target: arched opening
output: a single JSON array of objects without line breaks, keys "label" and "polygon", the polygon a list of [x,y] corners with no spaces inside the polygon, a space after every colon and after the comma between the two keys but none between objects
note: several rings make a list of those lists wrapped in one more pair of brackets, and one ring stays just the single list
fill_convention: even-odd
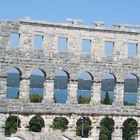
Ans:
[{"label": "arched opening", "polygon": [[90,103],[91,97],[91,90],[93,83],[93,78],[91,74],[87,72],[81,72],[78,78],[78,83],[77,96],[77,100],[79,104],[86,104]]},{"label": "arched opening", "polygon": [[132,74],[128,75],[127,75],[124,80],[124,105],[136,105],[137,101],[137,94],[138,86],[139,82],[137,76],[136,76]]},{"label": "arched opening", "polygon": [[85,117],[82,117],[77,121],[76,126],[77,124],[76,131],[76,135],[81,136],[83,138],[88,138],[90,134],[91,126],[91,120],[89,118]]},{"label": "arched opening", "polygon": [[60,71],[56,72],[54,80],[54,102],[57,103],[66,103],[68,94],[66,93],[68,92],[67,89],[69,78],[69,74],[67,72],[63,71]]},{"label": "arched opening", "polygon": [[18,99],[19,97],[19,90],[20,82],[21,74],[20,70],[19,70],[16,68],[10,68],[7,73],[7,83],[6,98],[9,99]]},{"label": "arched opening", "polygon": [[41,102],[42,102],[44,90],[44,86],[45,76],[44,72],[42,70],[36,69],[37,70],[33,70],[30,76],[30,102],[36,102],[34,103]]},{"label": "arched opening", "polygon": [[135,120],[131,118],[130,118],[126,120],[125,120],[123,124],[123,139],[126,140],[135,140],[137,136],[137,128],[138,124],[137,124],[136,120]]},{"label": "arched opening", "polygon": [[45,125],[43,118],[39,116],[35,116],[30,120],[29,125],[29,131],[37,132],[41,132],[42,129]]},{"label": "arched opening", "polygon": [[20,121],[18,117],[16,116],[11,116],[9,117],[8,117],[5,123],[5,136],[11,136],[11,134],[13,134],[17,132],[18,127],[20,127]]},{"label": "arched opening", "polygon": [[107,118],[103,118],[100,123],[100,127],[99,140],[111,140],[112,138],[112,134],[114,130],[114,122],[111,118],[105,117]]},{"label": "arched opening", "polygon": [[52,129],[53,128],[55,130],[60,129],[58,130],[65,131],[67,129],[68,121],[65,117],[56,117],[53,121]]},{"label": "arched opening", "polygon": [[101,89],[100,98],[101,96],[100,100],[101,98],[100,102],[103,104],[111,105],[114,100],[114,89],[116,82],[116,78],[114,77],[115,76],[109,73],[105,73],[107,74],[103,74],[102,78]]}]

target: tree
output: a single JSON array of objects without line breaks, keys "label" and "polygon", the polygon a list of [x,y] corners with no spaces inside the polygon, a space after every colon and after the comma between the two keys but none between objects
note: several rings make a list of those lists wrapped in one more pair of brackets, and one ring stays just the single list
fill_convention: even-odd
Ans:
[{"label": "tree", "polygon": [[110,105],[111,104],[111,100],[110,100],[108,91],[106,91],[105,97],[103,101],[103,104]]},{"label": "tree", "polygon": [[32,102],[37,103],[42,102],[43,96],[38,94],[32,94],[31,96],[30,94],[29,100],[30,98],[30,102]]},{"label": "tree", "polygon": [[66,118],[62,117],[56,117],[53,121],[52,129],[53,128],[54,129],[58,129],[62,131],[66,131],[64,130],[67,129],[68,121]]},{"label": "tree", "polygon": [[40,116],[36,116],[32,118],[29,123],[29,131],[37,132],[41,132],[42,127],[46,126],[44,125],[44,121]]},{"label": "tree", "polygon": [[100,129],[99,140],[111,140],[112,133],[114,130],[113,125],[114,127],[114,121],[112,119],[108,118],[104,118],[101,122],[100,124],[101,128]]},{"label": "tree", "polygon": [[89,104],[91,99],[91,96],[78,96],[78,100],[77,98],[78,102],[78,104]]},{"label": "tree", "polygon": [[137,129],[137,122],[133,119],[129,118],[131,119],[128,119],[124,122],[123,127],[123,138],[124,140],[128,140],[133,137],[135,137],[135,135],[137,131],[136,127]]},{"label": "tree", "polygon": [[5,123],[5,136],[11,136],[12,133],[16,133],[17,131],[17,127],[20,127],[20,120],[15,116],[12,116],[8,117],[8,118]]},{"label": "tree", "polygon": [[[84,118],[86,117],[82,118],[77,121],[76,134],[77,135],[85,138],[89,136],[89,133],[91,129],[91,122],[89,118]],[[83,132],[82,133],[82,131],[83,131]]]}]

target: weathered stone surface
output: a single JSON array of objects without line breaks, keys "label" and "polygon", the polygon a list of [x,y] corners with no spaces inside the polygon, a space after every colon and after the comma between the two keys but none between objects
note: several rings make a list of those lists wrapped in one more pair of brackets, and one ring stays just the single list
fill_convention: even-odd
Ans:
[{"label": "weathered stone surface", "polygon": [[[140,92],[138,89],[138,98],[137,105],[132,107],[123,106],[123,92],[124,76],[132,73],[139,78],[140,76],[140,31],[134,30],[129,30],[125,28],[114,28],[110,28],[98,26],[97,27],[80,25],[80,20],[76,20],[71,24],[65,24],[36,21],[25,19],[26,20],[14,21],[0,21],[0,114],[0,133],[3,133],[3,128],[6,118],[10,115],[15,115],[19,117],[21,121],[21,127],[19,130],[26,136],[27,126],[31,118],[35,115],[41,115],[45,121],[45,125],[44,132],[48,132],[52,131],[51,126],[53,119],[57,116],[63,116],[67,118],[69,122],[68,131],[71,135],[75,136],[76,124],[77,120],[82,116],[89,117],[92,123],[92,128],[90,137],[94,140],[98,140],[99,134],[99,128],[100,122],[106,115],[115,121],[114,132],[112,136],[114,140],[121,140],[122,134],[122,125],[125,120],[130,117],[135,119],[140,126],[139,118],[140,114]],[[29,103],[29,78],[33,69],[40,69],[45,73],[46,77],[44,85],[44,98],[42,103]],[[87,105],[83,105],[77,104],[76,94],[78,75],[83,71],[87,71],[93,76],[92,97],[91,103]],[[54,73],[60,70],[65,70],[69,75],[68,92],[68,99],[66,104],[57,104],[53,103]],[[115,95],[116,99],[112,105],[101,105],[100,102],[101,76],[105,73],[112,73],[116,78]],[[21,74],[20,88],[19,99],[6,99],[7,72],[12,66],[20,70]],[[115,43],[113,56],[106,56],[104,53],[104,47],[105,41],[110,41]],[[64,37],[68,39],[67,44],[67,52],[59,52],[58,45],[58,37]],[[19,48],[13,48],[9,41],[11,32],[12,33],[19,33]],[[133,43],[138,44],[137,51],[137,55],[134,57],[128,57],[128,43]],[[91,51],[87,54],[83,54],[82,49],[82,39],[89,39],[91,42]],[[34,35],[39,35],[43,36],[41,49],[34,49]]]}]

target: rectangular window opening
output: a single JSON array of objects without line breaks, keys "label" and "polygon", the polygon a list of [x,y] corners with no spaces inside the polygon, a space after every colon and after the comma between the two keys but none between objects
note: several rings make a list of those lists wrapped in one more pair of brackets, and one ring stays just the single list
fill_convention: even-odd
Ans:
[{"label": "rectangular window opening", "polygon": [[34,40],[34,48],[37,49],[41,49],[42,48],[42,44],[43,36],[39,35],[35,35]]},{"label": "rectangular window opening", "polygon": [[90,53],[91,49],[91,40],[87,39],[83,39],[82,42],[82,52],[85,53]]},{"label": "rectangular window opening", "polygon": [[13,48],[18,48],[19,46],[19,38],[20,34],[18,33],[11,33],[10,36],[10,46]]},{"label": "rectangular window opening", "polygon": [[63,52],[63,53],[67,51],[67,46],[68,38],[63,37],[59,37],[58,42],[58,48],[59,52]]},{"label": "rectangular window opening", "polygon": [[138,44],[136,43],[128,43],[128,57],[133,57],[137,56],[137,50]]},{"label": "rectangular window opening", "polygon": [[109,56],[113,56],[114,52],[114,42],[108,41],[106,41],[105,44],[105,50],[104,51],[105,55]]}]

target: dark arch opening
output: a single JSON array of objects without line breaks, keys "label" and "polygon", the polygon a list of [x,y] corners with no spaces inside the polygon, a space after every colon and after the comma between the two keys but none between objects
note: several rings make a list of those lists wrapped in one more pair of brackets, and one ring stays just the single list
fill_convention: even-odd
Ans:
[{"label": "dark arch opening", "polygon": [[111,105],[114,100],[114,88],[116,84],[116,78],[113,74],[109,73],[106,73],[105,75],[104,73],[102,77],[101,88],[100,98],[101,96],[100,100],[101,98],[100,102],[103,104]]},{"label": "dark arch opening", "polygon": [[81,72],[78,78],[78,83],[77,96],[77,100],[79,104],[86,104],[90,103],[91,97],[91,91],[93,84],[93,77],[91,73],[87,72]]},{"label": "dark arch opening", "polygon": [[67,89],[69,80],[69,76],[68,72],[67,72],[63,70],[61,71],[59,71],[55,73],[54,84],[54,102],[57,103],[66,103],[67,99],[68,93]]},{"label": "dark arch opening", "polygon": [[114,123],[113,119],[106,117],[107,118],[103,118],[100,123],[100,127],[99,140],[111,140],[112,138],[112,134],[114,130]]},{"label": "dark arch opening", "polygon": [[123,124],[123,139],[125,140],[127,140],[134,139],[132,140],[136,139],[137,135],[137,128],[138,124],[137,124],[136,120],[135,120],[131,118],[130,118],[126,120],[125,120]]},{"label": "dark arch opening", "polygon": [[37,103],[38,102],[42,102],[44,91],[44,86],[45,76],[46,76],[45,72],[39,69],[34,69],[36,70],[33,70],[30,76],[30,101],[33,102]]},{"label": "dark arch opening", "polygon": [[130,74],[126,76],[124,80],[124,105],[136,105],[137,101],[137,93],[139,82],[138,77],[137,76],[133,74]]},{"label": "dark arch opening", "polygon": [[6,97],[8,99],[18,99],[19,97],[19,90],[21,75],[22,75],[21,71],[17,68],[10,68],[7,72],[7,82]]},{"label": "dark arch opening", "polygon": [[17,130],[20,126],[20,121],[18,117],[16,116],[11,116],[9,117],[8,117],[5,123],[5,136],[11,136],[11,134],[13,134],[17,132]]},{"label": "dark arch opening", "polygon": [[80,136],[84,138],[88,138],[90,134],[91,126],[91,120],[87,117],[82,117],[77,121],[76,126],[77,124],[76,131],[76,135]]},{"label": "dark arch opening", "polygon": [[35,116],[30,120],[29,125],[29,131],[37,132],[41,132],[42,129],[45,125],[43,118],[39,116]]},{"label": "dark arch opening", "polygon": [[67,128],[68,123],[69,123],[67,119],[64,117],[56,117],[53,121],[53,123],[52,128],[56,130],[57,129],[62,130],[60,131],[65,131]]}]

